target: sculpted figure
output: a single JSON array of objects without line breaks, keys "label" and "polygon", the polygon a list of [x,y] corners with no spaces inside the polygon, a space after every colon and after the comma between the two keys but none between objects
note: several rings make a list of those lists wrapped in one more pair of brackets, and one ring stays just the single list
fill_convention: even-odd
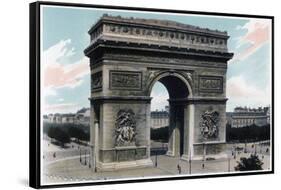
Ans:
[{"label": "sculpted figure", "polygon": [[116,144],[117,146],[121,146],[132,142],[135,140],[135,134],[136,123],[134,115],[135,115],[133,111],[131,110],[120,110],[117,115],[116,124],[115,137],[116,135]]},{"label": "sculpted figure", "polygon": [[204,139],[212,138],[216,138],[218,134],[218,128],[217,124],[219,119],[219,113],[216,111],[206,111],[203,115],[202,113],[200,125],[201,133]]}]

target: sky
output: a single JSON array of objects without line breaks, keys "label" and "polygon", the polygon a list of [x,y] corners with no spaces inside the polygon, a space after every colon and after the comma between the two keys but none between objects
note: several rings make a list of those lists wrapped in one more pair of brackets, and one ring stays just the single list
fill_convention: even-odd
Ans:
[{"label": "sky", "polygon": [[[228,99],[226,107],[227,111],[232,111],[237,106],[246,106],[252,108],[262,106],[269,106],[271,101],[271,21],[266,19],[259,19],[231,17],[221,17],[196,15],[155,13],[150,12],[130,11],[120,11],[105,9],[81,8],[74,8],[43,6],[41,13],[41,46],[41,75],[43,100],[42,105],[44,114],[53,113],[67,113],[74,112],[83,107],[89,107],[90,87],[90,75],[89,60],[85,57],[83,52],[90,42],[90,37],[87,32],[94,23],[105,13],[115,16],[161,19],[170,20],[206,28],[227,31],[230,37],[228,41],[228,51],[234,53],[233,59],[228,62],[226,96]],[[166,88],[158,81],[154,86],[151,95],[153,98],[151,104],[151,110],[162,110],[168,104],[167,100],[169,97]]]}]

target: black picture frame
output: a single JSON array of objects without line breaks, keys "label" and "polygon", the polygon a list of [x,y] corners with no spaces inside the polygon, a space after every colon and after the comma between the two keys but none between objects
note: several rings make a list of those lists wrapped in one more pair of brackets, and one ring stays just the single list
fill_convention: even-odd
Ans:
[{"label": "black picture frame", "polygon": [[[30,88],[29,95],[29,106],[30,110],[29,115],[29,169],[29,185],[34,188],[42,188],[65,187],[78,186],[95,185],[112,184],[131,183],[152,181],[181,180],[199,178],[222,177],[227,177],[249,175],[272,174],[274,173],[274,16],[255,15],[228,13],[206,12],[183,10],[172,10],[149,8],[126,7],[102,5],[98,5],[74,3],[65,3],[55,2],[39,1],[29,4],[29,16],[30,14],[29,23],[29,40],[30,73],[29,84]],[[247,172],[239,173],[202,175],[192,176],[179,176],[164,178],[130,179],[124,179],[116,181],[109,181],[78,183],[64,184],[44,185],[40,184],[41,171],[40,168],[41,163],[40,152],[41,151],[40,144],[40,122],[41,115],[40,110],[40,104],[41,96],[40,91],[41,87],[40,74],[40,44],[41,46],[40,37],[40,7],[43,5],[48,5],[60,7],[60,6],[67,7],[71,7],[111,9],[113,10],[148,11],[163,13],[180,13],[187,14],[213,16],[236,17],[258,18],[263,19],[268,19],[272,21],[271,36],[272,36],[271,51],[271,66],[272,70],[271,75],[271,91],[272,95],[271,110],[271,127],[272,131],[271,136],[271,171]]]}]

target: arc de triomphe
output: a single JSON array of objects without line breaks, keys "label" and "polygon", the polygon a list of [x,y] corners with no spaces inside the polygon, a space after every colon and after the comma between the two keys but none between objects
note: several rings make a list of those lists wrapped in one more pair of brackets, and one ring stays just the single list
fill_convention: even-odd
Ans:
[{"label": "arc de triomphe", "polygon": [[91,159],[93,168],[103,171],[134,167],[151,166],[150,151],[150,114],[151,90],[156,81],[160,81],[167,89],[169,94],[170,120],[168,155],[173,156],[179,156],[183,159],[191,160],[202,159],[203,155],[215,158],[225,157],[226,93],[226,83],[227,61],[232,58],[233,54],[228,52],[227,45],[228,36],[226,32],[217,31],[179,23],[173,21],[116,17],[103,15],[100,19],[89,31],[91,38],[91,43],[85,50],[85,55],[90,58],[91,80],[91,141],[92,148]]}]

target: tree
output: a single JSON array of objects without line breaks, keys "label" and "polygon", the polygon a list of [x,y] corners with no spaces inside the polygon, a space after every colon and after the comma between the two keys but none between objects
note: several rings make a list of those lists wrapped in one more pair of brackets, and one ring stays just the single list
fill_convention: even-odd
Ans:
[{"label": "tree", "polygon": [[243,171],[258,170],[262,170],[262,168],[263,162],[259,159],[257,155],[253,155],[253,153],[249,158],[245,158],[245,157],[240,158],[240,162],[237,162],[238,164],[235,168],[236,171]]},{"label": "tree", "polygon": [[50,139],[51,137],[51,141],[54,137],[55,139],[55,132],[56,128],[54,127],[49,127],[47,133],[47,134],[49,137]]},{"label": "tree", "polygon": [[270,139],[270,126],[269,124],[262,126],[258,126],[254,124],[253,124],[249,126],[238,128],[232,128],[228,123],[226,126],[226,138],[227,142],[232,142],[236,141],[241,142],[250,142],[257,141],[266,140]]},{"label": "tree", "polygon": [[51,126],[53,127],[49,127],[47,134],[51,139],[54,139],[61,144],[62,147],[64,147],[65,143],[69,143],[70,141],[70,137],[67,132],[66,132],[62,129],[59,127],[55,127]]},{"label": "tree", "polygon": [[54,138],[59,142],[60,142],[62,147],[64,147],[65,143],[69,143],[70,141],[70,136],[63,130],[57,127],[56,129],[55,127],[55,136]]},{"label": "tree", "polygon": [[157,141],[168,142],[169,136],[169,127],[167,126],[165,127],[157,128],[155,129],[151,128],[151,139]]},{"label": "tree", "polygon": [[82,128],[83,127],[77,126],[78,127],[74,126],[76,127],[70,127],[68,128],[68,132],[70,136],[78,139],[78,142],[80,142],[80,140],[89,141],[90,136],[89,132],[85,132]]},{"label": "tree", "polygon": [[44,132],[51,138],[51,142],[54,138],[56,141],[56,142],[63,143],[62,145],[63,147],[65,143],[68,143],[68,137],[70,143],[70,137],[76,138],[78,141],[79,144],[81,140],[84,141],[89,141],[90,139],[90,127],[88,126],[76,124],[68,123],[44,123]]}]

